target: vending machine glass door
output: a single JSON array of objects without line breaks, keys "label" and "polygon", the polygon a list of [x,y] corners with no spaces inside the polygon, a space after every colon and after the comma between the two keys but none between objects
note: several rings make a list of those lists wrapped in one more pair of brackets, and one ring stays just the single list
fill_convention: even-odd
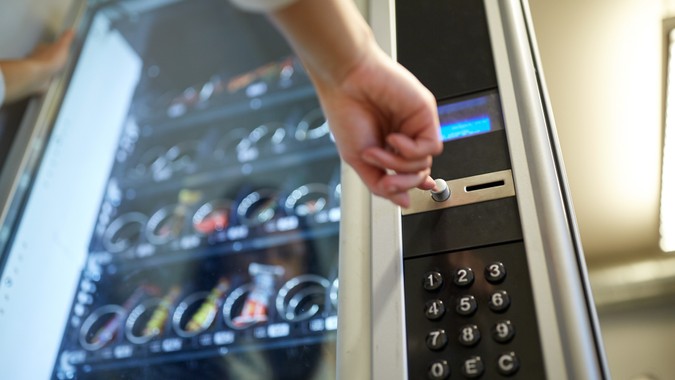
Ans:
[{"label": "vending machine glass door", "polygon": [[15,176],[29,185],[9,203],[19,204],[17,213],[3,222],[0,252],[0,353],[2,378],[63,379],[334,379],[337,320],[337,262],[340,209],[340,160],[309,79],[288,45],[263,16],[242,13],[224,0],[117,1],[81,3],[73,60],[67,71],[62,93],[39,112],[49,112],[47,139],[30,141],[25,157],[33,157],[35,164]]}]

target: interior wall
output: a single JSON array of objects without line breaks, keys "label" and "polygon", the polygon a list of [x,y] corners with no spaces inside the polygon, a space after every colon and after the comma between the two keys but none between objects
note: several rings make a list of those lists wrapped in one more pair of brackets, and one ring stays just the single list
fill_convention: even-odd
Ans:
[{"label": "interior wall", "polygon": [[[598,263],[611,266],[620,261],[630,259],[635,265],[624,265],[625,276],[617,281],[650,281],[639,268],[640,260],[662,257],[656,246],[658,239],[658,209],[660,190],[663,73],[662,18],[675,14],[675,0],[571,0],[560,2],[529,0],[545,75],[552,104],[583,243],[592,273]],[[655,303],[632,302],[619,308],[610,307],[599,310],[602,333],[612,378],[618,380],[670,380],[675,372],[675,363],[672,359],[673,342],[675,338],[675,305],[665,300]],[[602,292],[621,292],[621,287],[610,287],[593,281],[592,286],[602,286]]]},{"label": "interior wall", "polygon": [[658,304],[642,304],[633,306],[629,309],[600,311],[601,326],[611,374],[613,380],[667,380],[672,379],[675,372],[675,363],[672,358],[675,339],[675,309],[671,302],[662,302]]},{"label": "interior wall", "polygon": [[542,0],[530,0],[534,24],[567,172],[585,251],[591,261],[634,255],[658,250],[658,210],[661,150],[662,59],[661,36],[662,0],[572,0],[557,2]]}]

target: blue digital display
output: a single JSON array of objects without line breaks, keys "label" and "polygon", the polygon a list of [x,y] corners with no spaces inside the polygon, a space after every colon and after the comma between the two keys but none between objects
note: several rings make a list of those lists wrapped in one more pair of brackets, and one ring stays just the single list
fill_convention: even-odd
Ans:
[{"label": "blue digital display", "polygon": [[491,122],[489,117],[485,116],[457,122],[444,124],[440,125],[441,139],[444,141],[452,140],[488,132],[491,130]]},{"label": "blue digital display", "polygon": [[440,136],[443,141],[448,141],[465,138],[498,130],[503,129],[503,125],[498,95],[496,91],[491,91],[471,97],[455,100],[439,104],[438,110],[440,125]]}]

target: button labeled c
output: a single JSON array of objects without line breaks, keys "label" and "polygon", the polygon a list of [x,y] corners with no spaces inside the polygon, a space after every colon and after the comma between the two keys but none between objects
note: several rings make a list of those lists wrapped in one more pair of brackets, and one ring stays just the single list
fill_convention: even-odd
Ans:
[{"label": "button labeled c", "polygon": [[506,375],[511,375],[517,372],[519,368],[519,362],[517,357],[514,352],[508,352],[510,353],[505,353],[500,356],[497,361],[497,365],[499,373]]}]

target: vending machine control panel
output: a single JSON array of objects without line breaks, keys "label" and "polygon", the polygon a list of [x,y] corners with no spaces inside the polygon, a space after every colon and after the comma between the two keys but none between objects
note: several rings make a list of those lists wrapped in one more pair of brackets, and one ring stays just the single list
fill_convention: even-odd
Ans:
[{"label": "vending machine control panel", "polygon": [[[437,96],[441,138],[444,143],[444,152],[434,160],[431,174],[437,185],[433,191],[414,190],[411,194],[412,206],[402,211],[403,260],[408,369],[408,379],[495,379],[511,377],[527,379],[546,379],[530,274],[525,248],[500,95],[494,67],[483,2],[454,0],[441,2],[397,1],[398,60],[420,78]],[[418,25],[435,25],[422,28]]]},{"label": "vending machine control panel", "polygon": [[[452,373],[468,378],[497,378],[517,375],[526,378],[545,379],[528,266],[520,223],[516,194],[495,89],[439,107],[445,145],[444,154],[435,159],[432,175],[444,185],[432,192],[414,191],[412,208],[404,210],[402,220],[408,351],[410,378],[447,379]],[[482,151],[492,152],[487,160]]]}]

